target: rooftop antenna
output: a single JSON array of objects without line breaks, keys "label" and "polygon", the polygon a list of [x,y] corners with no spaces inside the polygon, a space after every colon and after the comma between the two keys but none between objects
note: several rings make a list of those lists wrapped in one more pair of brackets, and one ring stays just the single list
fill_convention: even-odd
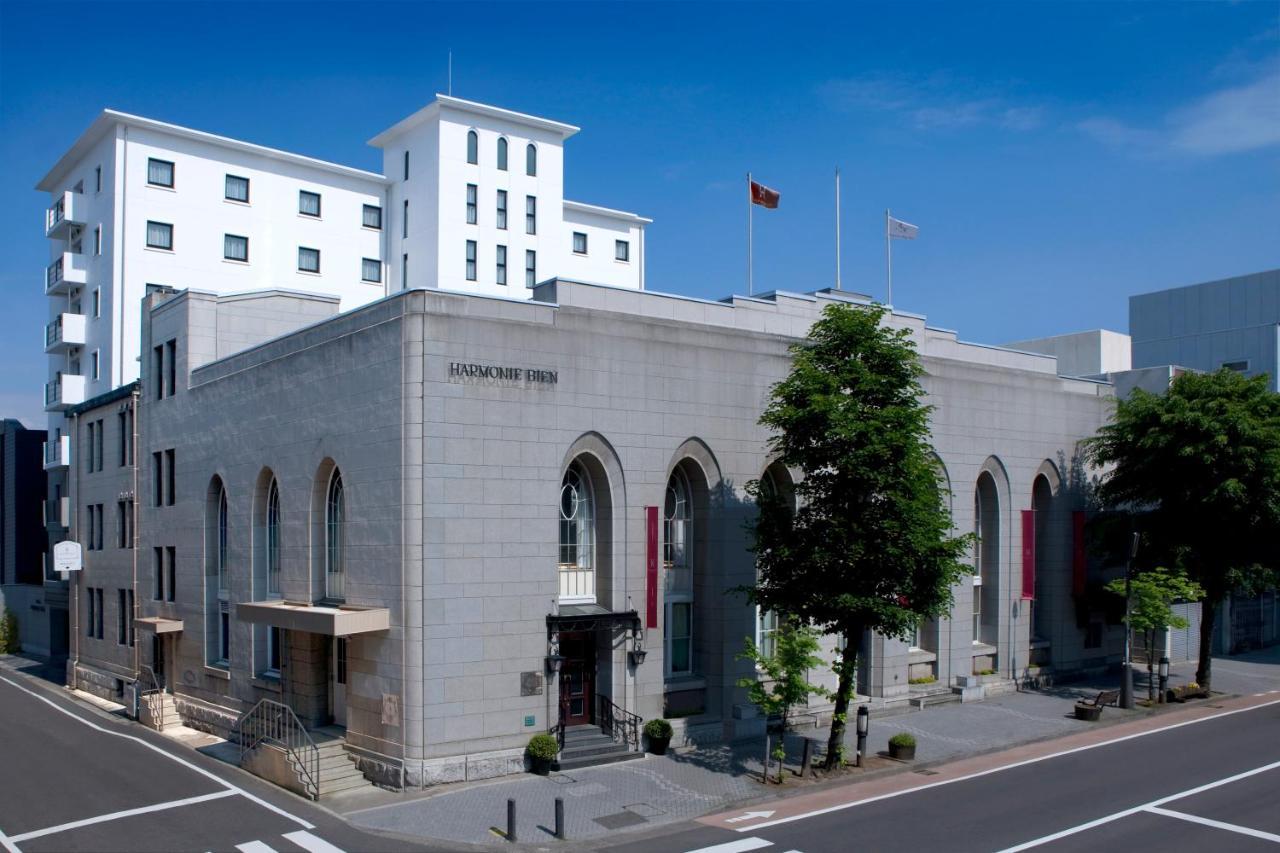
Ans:
[{"label": "rooftop antenna", "polygon": [[447,91],[448,96],[452,96],[452,52],[448,51],[448,68]]}]

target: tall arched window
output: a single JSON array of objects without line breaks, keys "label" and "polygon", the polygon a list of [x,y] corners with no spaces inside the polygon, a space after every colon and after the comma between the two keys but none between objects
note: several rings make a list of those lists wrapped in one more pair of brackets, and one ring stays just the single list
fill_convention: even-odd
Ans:
[{"label": "tall arched window", "polygon": [[267,588],[268,595],[279,595],[281,590],[280,583],[281,559],[280,550],[280,500],[277,480],[273,478],[270,484],[268,492],[265,536]]},{"label": "tall arched window", "polygon": [[474,130],[469,130],[467,137],[467,162],[470,164],[478,164],[478,133]]},{"label": "tall arched window", "polygon": [[497,144],[497,168],[504,171],[508,170],[508,140],[504,137],[499,137]]},{"label": "tall arched window", "polygon": [[974,494],[974,532],[977,539],[975,549],[973,630],[974,642],[996,645],[998,638],[1000,563],[1000,551],[999,496],[996,482],[990,473],[985,471],[979,475]]},{"label": "tall arched window", "polygon": [[221,478],[215,475],[211,480],[207,495],[205,522],[205,567],[204,610],[205,664],[224,669],[229,668],[230,652],[230,565],[228,553],[229,523],[228,496]]},{"label": "tall arched window", "polygon": [[529,143],[526,149],[526,174],[529,176],[537,176],[537,150],[535,144]]},{"label": "tall arched window", "polygon": [[228,562],[228,503],[225,487],[220,487],[218,497],[216,531],[217,536],[215,553],[217,582],[217,589],[225,592],[228,588],[227,571],[229,567]]},{"label": "tall arched window", "polygon": [[589,476],[579,462],[575,461],[567,469],[562,481],[559,506],[559,550],[560,594],[561,600],[594,599],[595,592],[594,575],[595,568],[596,520],[595,499]]},{"label": "tall arched window", "polygon": [[[775,462],[764,471],[760,479],[759,488],[759,501],[762,506],[781,501],[792,514],[796,511],[795,503],[794,486],[790,474],[782,464]],[[779,625],[777,613],[756,606],[756,645],[763,656],[772,657],[776,652],[776,633]]]},{"label": "tall arched window", "polygon": [[345,501],[343,484],[340,472],[335,468],[329,482],[326,499],[325,520],[325,537],[326,597],[341,600],[345,597]]},{"label": "tall arched window", "polygon": [[692,493],[687,475],[677,466],[668,482],[664,506],[664,535],[663,550],[666,596],[666,628],[665,632],[667,673],[674,676],[691,674],[693,669],[692,631],[693,623],[693,514]]}]

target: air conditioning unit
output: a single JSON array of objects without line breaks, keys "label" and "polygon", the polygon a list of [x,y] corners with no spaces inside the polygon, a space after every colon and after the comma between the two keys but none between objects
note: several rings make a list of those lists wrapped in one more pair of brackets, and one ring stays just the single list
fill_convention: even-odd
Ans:
[{"label": "air conditioning unit", "polygon": [[69,242],[73,243],[81,239],[83,229],[79,226],[72,226],[69,231]]}]

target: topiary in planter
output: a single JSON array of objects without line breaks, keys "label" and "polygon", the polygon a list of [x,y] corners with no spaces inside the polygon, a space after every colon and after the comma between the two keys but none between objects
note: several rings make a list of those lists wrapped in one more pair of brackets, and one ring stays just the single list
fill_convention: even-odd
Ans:
[{"label": "topiary in planter", "polygon": [[915,759],[916,739],[910,733],[897,733],[889,739],[889,749],[890,757],[898,760],[909,761]]},{"label": "topiary in planter", "polygon": [[548,775],[551,764],[559,753],[559,745],[556,739],[548,734],[537,734],[531,738],[526,748],[526,754],[530,760],[532,772],[538,775]]},{"label": "topiary in planter", "polygon": [[643,729],[643,733],[647,737],[650,751],[657,756],[665,754],[673,734],[673,728],[666,719],[656,718],[646,722]]}]

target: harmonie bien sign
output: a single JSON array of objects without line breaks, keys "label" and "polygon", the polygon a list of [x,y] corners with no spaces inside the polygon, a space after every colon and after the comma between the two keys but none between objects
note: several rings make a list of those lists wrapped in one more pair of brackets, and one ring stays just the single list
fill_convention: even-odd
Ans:
[{"label": "harmonie bien sign", "polygon": [[486,381],[498,383],[532,385],[554,385],[558,383],[558,371],[537,368],[474,363],[449,362],[448,377],[452,381]]}]

